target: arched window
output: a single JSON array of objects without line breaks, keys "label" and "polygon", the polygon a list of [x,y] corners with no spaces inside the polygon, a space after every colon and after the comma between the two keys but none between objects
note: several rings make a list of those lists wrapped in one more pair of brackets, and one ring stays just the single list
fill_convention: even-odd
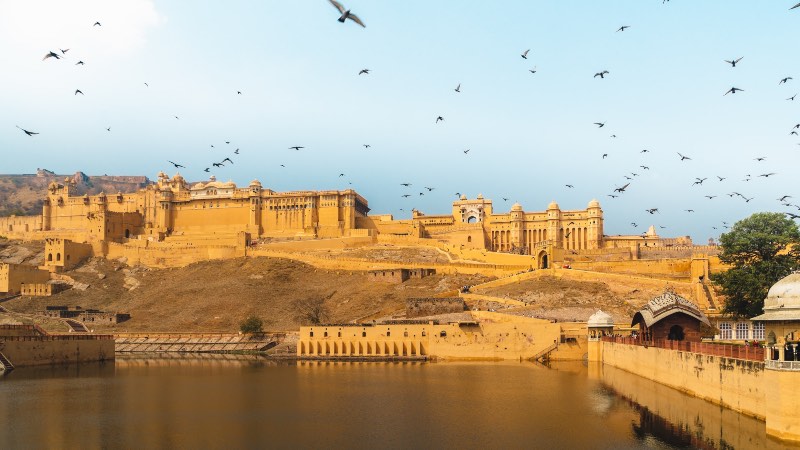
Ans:
[{"label": "arched window", "polygon": [[56,257],[56,261],[61,261],[61,257],[60,253],[57,253]]},{"label": "arched window", "polygon": [[53,261],[53,257],[52,253],[50,253],[47,258],[48,262],[52,262]]},{"label": "arched window", "polygon": [[678,341],[682,341],[684,338],[684,331],[682,327],[678,325],[673,325],[670,329],[668,337],[668,340]]},{"label": "arched window", "polygon": [[470,243],[472,242],[472,236],[468,236],[467,238],[467,242]]}]

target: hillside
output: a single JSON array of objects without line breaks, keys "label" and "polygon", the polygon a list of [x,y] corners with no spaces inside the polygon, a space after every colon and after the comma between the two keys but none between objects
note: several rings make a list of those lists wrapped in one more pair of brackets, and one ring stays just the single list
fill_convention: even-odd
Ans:
[{"label": "hillside", "polygon": [[54,181],[62,183],[68,178],[74,183],[73,188],[77,195],[121,192],[125,193],[134,192],[150,183],[146,176],[88,176],[81,172],[70,175],[59,175],[40,168],[36,174],[12,175],[0,175],[0,216],[19,215],[35,215],[41,213],[42,201],[46,194],[48,185]]},{"label": "hillside", "polygon": [[[118,331],[236,331],[241,320],[252,314],[261,317],[269,330],[292,330],[300,326],[296,304],[299,300],[324,298],[330,311],[329,322],[342,323],[396,314],[404,311],[406,298],[431,296],[442,292],[454,290],[463,285],[480,283],[489,279],[481,276],[459,275],[439,275],[419,280],[411,280],[400,285],[370,282],[365,272],[325,271],[296,261],[273,258],[246,258],[200,262],[183,268],[159,270],[127,266],[119,262],[97,258],[66,274],[77,282],[77,287],[50,297],[13,299],[2,304],[12,311],[31,314],[41,311],[48,305],[66,305],[129,313],[133,318],[112,328]],[[107,327],[95,326],[98,331]]]}]

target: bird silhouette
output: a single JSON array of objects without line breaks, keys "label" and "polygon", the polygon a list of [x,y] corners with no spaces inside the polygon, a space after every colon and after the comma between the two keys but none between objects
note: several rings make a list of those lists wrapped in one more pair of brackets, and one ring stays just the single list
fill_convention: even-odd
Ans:
[{"label": "bird silhouette", "polygon": [[74,93],[74,95],[80,94],[83,95],[85,94],[79,89],[76,89]]},{"label": "bird silhouette", "polygon": [[237,95],[242,95],[242,91],[237,91]]},{"label": "bird silhouette", "polygon": [[788,101],[794,101],[796,96],[798,95],[796,94],[786,99]]},{"label": "bird silhouette", "polygon": [[298,151],[304,148],[303,146],[292,146],[294,147],[289,147],[289,149],[293,149],[297,151]]},{"label": "bird silhouette", "polygon": [[[793,213],[787,212],[783,214],[786,214],[790,219],[794,220],[800,218],[800,215],[795,214]],[[797,5],[800,6],[800,4]]]},{"label": "bird silhouette", "polygon": [[61,51],[62,55],[69,51],[69,49],[58,49]]},{"label": "bird silhouette", "polygon": [[795,5],[788,10],[790,10],[800,7],[800,3],[799,3]]},{"label": "bird silhouette", "polygon": [[793,197],[789,195],[785,195],[778,199],[777,200],[781,202],[782,202],[786,200],[788,198],[793,198]]},{"label": "bird silhouette", "polygon": [[61,59],[61,56],[60,56],[56,53],[52,51],[51,51],[45,55],[42,60],[44,61],[45,60],[52,57],[56,59]]},{"label": "bird silhouette", "polygon": [[454,90],[455,92],[459,93],[461,92],[460,88],[461,90],[461,84],[459,83],[457,87]]},{"label": "bird silhouette", "polygon": [[739,57],[741,58],[730,60],[724,60],[724,62],[731,64],[732,67],[736,67],[736,64],[743,59],[743,57]]},{"label": "bird silhouette", "polygon": [[232,165],[233,163],[233,161],[229,158],[227,157],[222,160],[223,164],[226,161],[231,163]]},{"label": "bird silhouette", "polygon": [[357,15],[352,14],[350,10],[346,10],[344,6],[338,2],[334,0],[329,0],[332,5],[337,8],[341,15],[338,20],[339,22],[344,23],[348,19],[349,19],[365,28],[365,25]]},{"label": "bird silhouette", "polygon": [[763,161],[767,158],[765,157],[756,157],[758,158],[754,158],[754,160],[761,162],[759,161]]},{"label": "bird silhouette", "polygon": [[609,154],[605,153],[602,155],[602,159],[606,159],[608,155]]},{"label": "bird silhouette", "polygon": [[177,168],[184,168],[186,167],[182,165],[168,160],[168,162]]},{"label": "bird silhouette", "polygon": [[717,197],[718,196],[713,196],[705,195],[707,196],[703,196],[709,199],[710,200]]},{"label": "bird silhouette", "polygon": [[725,180],[726,178],[724,177],[716,176],[719,180],[720,182]]},{"label": "bird silhouette", "polygon": [[626,29],[631,27],[629,26],[621,26],[617,31],[617,32],[624,31]]},{"label": "bird silhouette", "polygon": [[730,94],[734,94],[739,91],[743,91],[743,89],[737,88],[735,87],[733,87],[727,91],[726,92],[724,95]]},{"label": "bird silhouette", "polygon": [[358,75],[367,74],[369,74],[369,69],[363,69],[359,71]]},{"label": "bird silhouette", "polygon": [[521,54],[521,56],[523,59],[527,59],[527,56],[530,50],[530,49],[526,50]]},{"label": "bird silhouette", "polygon": [[92,25],[95,26],[102,26],[100,22],[98,21],[97,21]]},{"label": "bird silhouette", "polygon": [[607,195],[607,196],[612,198],[616,198],[620,197],[618,195],[608,194]]},{"label": "bird silhouette", "polygon": [[788,80],[792,80],[794,78],[790,77],[784,77],[786,78],[782,78],[779,82],[779,84],[783,84],[788,82]]},{"label": "bird silhouette", "polygon": [[698,180],[691,184],[693,185],[702,185],[703,183],[707,178],[697,178],[695,179]]},{"label": "bird silhouette", "polygon": [[631,183],[628,183],[624,185],[625,186],[615,188],[614,191],[615,192],[623,193],[627,189],[630,184]]},{"label": "bird silhouette", "polygon": [[681,161],[686,160],[691,160],[691,158],[683,155],[679,152],[677,152],[681,159],[680,159]]},{"label": "bird silhouette", "polygon": [[568,188],[574,188],[574,186],[570,184],[569,184],[564,185]]},{"label": "bird silhouette", "polygon": [[594,124],[598,126],[598,128],[601,128],[605,126],[605,123],[595,122]]},{"label": "bird silhouette", "polygon": [[110,132],[111,131],[111,127],[109,127],[105,129],[108,129],[106,130]]},{"label": "bird silhouette", "polygon": [[437,116],[435,123],[438,123],[440,121],[444,121],[444,118],[441,116]]},{"label": "bird silhouette", "polygon": [[644,149],[639,152],[641,153],[647,153],[651,151],[648,151],[650,150]]},{"label": "bird silhouette", "polygon": [[506,202],[509,201],[509,198],[502,198],[502,200]]},{"label": "bird silhouette", "polygon": [[23,131],[26,135],[31,136],[40,134],[41,133],[35,132],[33,132],[20,127],[17,125],[16,127]]},{"label": "bird silhouette", "polygon": [[468,154],[470,151],[470,149],[467,149],[463,151],[464,154]]},{"label": "bird silhouette", "polygon": [[764,173],[766,174],[761,174],[757,176],[767,178],[771,176],[776,175],[776,173]]},{"label": "bird silhouette", "polygon": [[149,84],[146,82],[142,83],[147,87],[149,87]]},{"label": "bird silhouette", "polygon": [[610,73],[609,71],[605,70],[602,71],[597,73],[596,72],[593,78],[600,76],[602,80],[603,79],[605,75]]},{"label": "bird silhouette", "polygon": [[212,163],[213,166],[218,168],[224,166],[224,164],[222,163],[218,163],[214,162],[216,163]]},{"label": "bird silhouette", "polygon": [[240,149],[238,148],[234,151],[235,152],[233,153],[238,155],[240,153]]},{"label": "bird silhouette", "polygon": [[371,145],[367,144],[365,144],[363,145],[365,149],[367,149],[371,147]]},{"label": "bird silhouette", "polygon": [[647,166],[646,166],[640,165],[642,166],[638,166],[644,170],[648,170],[651,169]]},{"label": "bird silhouette", "polygon": [[74,65],[85,65],[85,63],[81,60],[80,60]]},{"label": "bird silhouette", "polygon": [[430,192],[436,188],[434,187],[423,187]]},{"label": "bird silhouette", "polygon": [[651,209],[646,209],[645,211],[652,215],[657,212],[659,212],[659,209],[657,208],[649,208]]},{"label": "bird silhouette", "polygon": [[341,174],[340,172],[339,177],[343,177],[346,175],[342,173]]},{"label": "bird silhouette", "polygon": [[691,213],[695,211],[692,209],[687,209],[683,211],[688,212],[690,212]]},{"label": "bird silhouette", "polygon": [[412,185],[411,183],[401,183],[401,186],[408,187]]}]

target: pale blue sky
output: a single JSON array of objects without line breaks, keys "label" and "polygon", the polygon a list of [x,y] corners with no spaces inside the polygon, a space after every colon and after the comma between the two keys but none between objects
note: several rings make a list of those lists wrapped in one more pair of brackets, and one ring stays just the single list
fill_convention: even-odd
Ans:
[{"label": "pale blue sky", "polygon": [[[368,26],[337,22],[338,13],[326,0],[153,2],[149,0],[21,1],[0,0],[0,141],[2,173],[33,173],[38,166],[66,173],[147,175],[152,179],[159,170],[174,174],[168,159],[188,166],[180,172],[189,180],[205,180],[204,167],[230,156],[236,164],[211,171],[220,179],[245,184],[255,177],[274,190],[354,188],[368,199],[373,212],[408,217],[412,207],[429,214],[448,213],[455,192],[494,199],[495,211],[507,211],[515,200],[531,211],[543,209],[554,199],[565,209],[583,208],[596,197],[606,213],[606,234],[638,233],[655,223],[663,236],[691,235],[698,244],[723,231],[722,220],[731,223],[756,211],[798,211],[775,200],[785,194],[800,198],[795,175],[800,139],[788,133],[800,119],[800,101],[785,100],[800,91],[800,61],[795,48],[800,36],[800,10],[787,11],[794,2],[662,0],[457,2],[351,0],[345,2]],[[606,197],[633,172],[639,174],[619,199]],[[41,61],[47,51],[70,47],[65,59]],[[724,195],[735,191],[754,199],[749,202]],[[745,56],[735,69],[722,60]],[[14,125],[42,133],[29,138]],[[603,80],[591,76],[604,68],[611,73]],[[722,96],[733,85],[746,91]],[[691,186],[696,177],[709,178],[700,186]],[[295,145],[307,147],[298,153],[287,148]],[[678,151],[693,159],[679,162]],[[648,215],[648,208],[659,208],[661,214]],[[527,62],[519,55],[530,47]],[[779,86],[782,77],[797,78]],[[767,179],[756,175],[777,172]]]}]

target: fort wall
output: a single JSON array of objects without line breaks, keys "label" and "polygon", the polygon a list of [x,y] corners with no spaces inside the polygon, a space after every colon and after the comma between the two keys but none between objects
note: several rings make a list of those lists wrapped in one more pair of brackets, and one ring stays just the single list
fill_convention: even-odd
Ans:
[{"label": "fort wall", "polygon": [[3,354],[10,360],[15,367],[66,364],[96,361],[114,361],[115,349],[113,336],[95,335],[51,335],[49,336],[40,336],[0,337],[0,342]]},{"label": "fort wall", "polygon": [[34,283],[46,283],[50,278],[49,272],[41,270],[36,267],[17,264],[0,263],[0,292],[4,292],[12,294],[20,294],[23,284]]},{"label": "fort wall", "polygon": [[744,414],[764,420],[766,414],[766,391],[768,384],[763,362],[748,361],[681,351],[610,342],[602,342],[603,363],[654,381]]}]

